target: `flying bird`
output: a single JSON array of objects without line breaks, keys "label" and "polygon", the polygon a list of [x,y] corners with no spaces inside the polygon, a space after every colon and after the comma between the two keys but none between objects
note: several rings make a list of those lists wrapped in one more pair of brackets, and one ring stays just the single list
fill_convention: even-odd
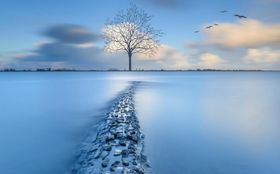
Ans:
[{"label": "flying bird", "polygon": [[229,11],[226,10],[222,10],[224,11],[220,11],[220,13],[225,13]]},{"label": "flying bird", "polygon": [[194,31],[194,33],[199,33],[198,29],[197,31]]},{"label": "flying bird", "polygon": [[218,26],[219,24],[214,23],[216,24],[213,25]]},{"label": "flying bird", "polygon": [[242,15],[235,14],[234,16],[238,17],[240,19],[244,18],[244,19],[248,18],[246,16]]},{"label": "flying bird", "polygon": [[205,27],[205,29],[209,29],[213,27],[214,26],[209,26]]}]

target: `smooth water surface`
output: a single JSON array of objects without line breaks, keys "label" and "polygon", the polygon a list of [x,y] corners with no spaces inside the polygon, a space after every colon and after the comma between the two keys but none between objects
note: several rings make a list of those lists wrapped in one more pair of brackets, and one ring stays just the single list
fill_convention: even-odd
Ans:
[{"label": "smooth water surface", "polygon": [[176,173],[205,174],[276,174],[280,173],[280,106],[280,73],[236,72],[203,72],[199,73],[195,72],[187,73],[162,74],[154,84],[148,83],[137,93],[137,99],[138,113],[142,123],[142,127],[146,136],[146,148],[147,154],[151,162],[155,173],[164,174]]},{"label": "smooth water surface", "polygon": [[154,173],[162,174],[179,173],[204,174],[208,173],[223,174],[276,174],[280,173],[280,73],[274,72],[137,72],[128,73],[117,72],[44,72],[40,73],[0,73],[0,173],[11,174],[39,174],[61,174],[68,170],[78,146],[82,141],[90,126],[96,125],[111,100],[133,80],[143,81],[136,92],[136,108],[141,127],[145,135],[146,152]]}]

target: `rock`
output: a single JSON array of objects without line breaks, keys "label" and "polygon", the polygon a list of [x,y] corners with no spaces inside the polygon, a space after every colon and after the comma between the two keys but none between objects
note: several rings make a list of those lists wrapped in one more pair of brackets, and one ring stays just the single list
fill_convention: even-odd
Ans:
[{"label": "rock", "polygon": [[137,165],[138,164],[136,160],[133,160],[132,163],[133,165]]},{"label": "rock", "polygon": [[144,146],[144,136],[141,132],[138,120],[136,116],[134,102],[134,87],[137,83],[136,82],[119,97],[115,101],[109,112],[105,115],[105,119],[99,124],[97,135],[89,138],[91,142],[86,142],[82,148],[80,154],[77,158],[77,162],[72,169],[76,173],[85,174],[104,173],[112,173],[116,174],[127,173],[136,174],[147,173],[146,170],[149,166],[147,162],[147,157],[142,154]]},{"label": "rock", "polygon": [[109,151],[103,151],[100,156],[100,158],[104,160],[110,153]]},{"label": "rock", "polygon": [[121,155],[122,153],[122,157],[127,157],[129,153],[129,151],[125,149],[126,150],[122,150]]},{"label": "rock", "polygon": [[114,134],[109,133],[111,134],[107,135],[106,139],[104,140],[107,142],[109,142],[115,139],[115,138]]},{"label": "rock", "polygon": [[112,166],[117,167],[120,163],[120,161],[115,161],[112,165]]},{"label": "rock", "polygon": [[111,165],[110,170],[112,172],[114,172],[120,163],[120,161],[116,161]]},{"label": "rock", "polygon": [[113,146],[108,145],[104,145],[103,148],[103,150],[107,151],[111,151],[112,147]]},{"label": "rock", "polygon": [[103,168],[106,168],[107,167],[109,163],[109,159],[107,158],[103,160],[101,164]]},{"label": "rock", "polygon": [[126,146],[127,145],[125,140],[120,140],[119,143],[120,146]]},{"label": "rock", "polygon": [[117,149],[116,149],[114,153],[114,156],[118,156],[121,155],[122,151],[123,150]]},{"label": "rock", "polygon": [[129,166],[129,162],[128,159],[122,159],[122,164],[125,166]]},{"label": "rock", "polygon": [[94,155],[95,160],[96,159],[99,158],[102,152],[103,151],[96,151]]}]

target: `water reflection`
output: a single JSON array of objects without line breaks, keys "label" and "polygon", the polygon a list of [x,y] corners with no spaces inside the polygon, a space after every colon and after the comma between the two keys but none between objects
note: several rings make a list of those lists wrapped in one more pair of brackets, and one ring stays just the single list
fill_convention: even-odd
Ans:
[{"label": "water reflection", "polygon": [[178,173],[207,174],[211,173],[232,174],[242,173],[247,174],[280,174],[279,164],[280,160],[280,89],[280,73],[227,73],[167,72],[159,73],[155,72],[109,73],[77,73],[2,73],[0,77],[0,163],[1,173],[9,174],[26,173],[34,174],[63,173],[69,165],[77,146],[87,130],[87,126],[93,125],[100,112],[116,94],[127,86],[130,81],[142,81],[141,86],[136,92],[136,107],[141,127],[145,135],[146,153],[155,173],[163,174]]},{"label": "water reflection", "polygon": [[0,80],[0,165],[0,173],[11,174],[25,173],[32,174],[53,174],[66,173],[79,144],[87,132],[87,128],[95,124],[99,118],[101,109],[120,91],[127,85],[127,81],[112,81],[108,80],[111,74],[97,73],[64,73],[1,73]]},{"label": "water reflection", "polygon": [[175,77],[161,76],[163,84],[144,87],[138,92],[137,99],[138,112],[146,138],[146,149],[155,173],[165,174],[166,173],[233,173],[231,174],[241,173],[263,174],[270,173],[275,174],[280,172],[280,168],[278,164],[280,160],[280,126],[279,117],[280,109],[277,105],[279,102],[280,95],[279,90],[276,90],[280,84],[279,75],[271,74],[244,74],[234,73],[225,75],[216,73],[206,75],[202,73],[200,74],[181,74]]}]

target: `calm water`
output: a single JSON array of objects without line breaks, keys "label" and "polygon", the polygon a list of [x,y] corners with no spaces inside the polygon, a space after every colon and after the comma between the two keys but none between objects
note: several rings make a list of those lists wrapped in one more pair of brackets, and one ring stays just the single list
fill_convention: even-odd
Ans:
[{"label": "calm water", "polygon": [[0,173],[11,174],[62,174],[69,168],[75,152],[90,126],[97,123],[111,99],[127,86],[129,81],[136,80],[143,81],[136,94],[136,106],[141,127],[146,136],[146,153],[153,169],[154,173],[163,174],[177,173],[206,174],[212,173],[219,174],[280,174],[280,73],[270,72],[220,72],[128,73],[69,72],[65,73],[0,73]]}]

